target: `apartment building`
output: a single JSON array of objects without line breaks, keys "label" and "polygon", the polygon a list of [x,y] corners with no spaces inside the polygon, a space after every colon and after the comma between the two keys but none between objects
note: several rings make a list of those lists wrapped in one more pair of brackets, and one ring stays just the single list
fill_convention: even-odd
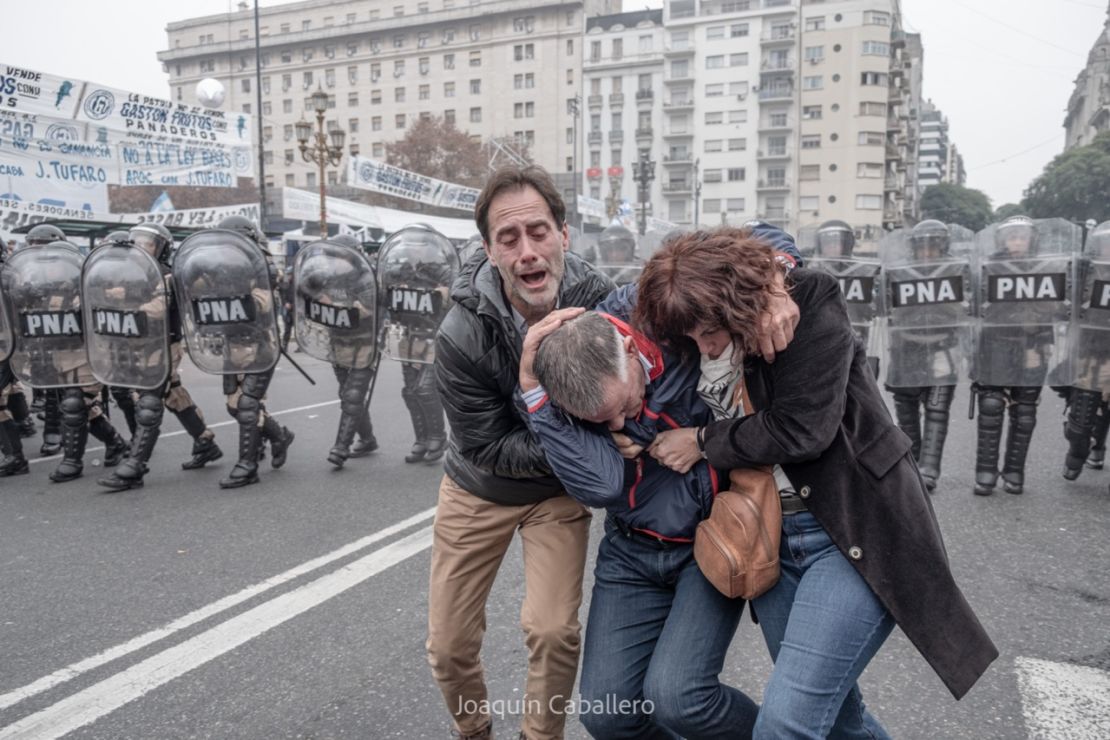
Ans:
[{"label": "apartment building", "polygon": [[[657,92],[663,88],[663,41],[662,10],[655,9],[587,18],[583,43],[584,135],[580,146],[585,174],[585,194],[606,202],[610,209],[623,200],[633,204],[638,218],[641,214],[666,219],[667,214],[660,215],[656,207],[664,188],[659,171],[660,152],[656,140],[662,121],[662,103]],[[641,159],[656,162],[652,179],[645,190],[637,177],[637,163]]]},{"label": "apartment building", "polygon": [[930,99],[922,105],[920,117],[921,129],[919,151],[919,184],[922,192],[931,185],[942,183],[964,185],[966,181],[966,173],[964,169],[963,160],[954,143],[950,140],[948,120]]},{"label": "apartment building", "polygon": [[[506,139],[526,146],[534,160],[559,175],[569,199],[573,189],[574,147],[572,101],[581,89],[581,46],[586,15],[611,12],[620,0],[486,0],[350,0],[346,2],[308,0],[260,8],[259,34],[263,126],[262,141],[268,186],[316,187],[317,167],[301,161],[293,125],[303,117],[312,120],[304,99],[319,87],[331,95],[327,125],[344,129],[363,155],[384,159],[388,143],[401,139],[410,123],[421,117],[440,116],[475,137]],[[228,91],[224,109],[254,113],[256,106],[254,15],[244,1],[235,12],[176,21],[167,26],[169,48],[157,54],[169,75],[171,99],[195,104],[195,84],[208,76],[220,80]],[[328,184],[338,184],[341,174],[334,167],[327,172]]]},{"label": "apartment building", "polygon": [[1087,63],[1077,76],[1074,89],[1068,104],[1064,125],[1066,131],[1065,150],[1088,144],[1099,133],[1110,129],[1110,9],[1106,22],[1089,53]]}]

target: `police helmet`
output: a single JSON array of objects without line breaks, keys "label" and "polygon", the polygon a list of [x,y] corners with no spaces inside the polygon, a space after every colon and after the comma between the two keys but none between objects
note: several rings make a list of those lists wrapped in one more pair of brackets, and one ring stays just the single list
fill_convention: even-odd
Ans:
[{"label": "police helmet", "polygon": [[329,239],[331,243],[356,249],[361,249],[361,243],[358,238],[350,234],[341,234]]},{"label": "police helmet", "polygon": [[260,229],[253,221],[246,217],[241,215],[233,215],[224,218],[218,223],[217,228],[239,232],[253,241],[261,248],[267,249],[267,239]]},{"label": "police helmet", "polygon": [[604,263],[626,263],[634,260],[636,251],[636,238],[632,231],[621,225],[611,225],[602,232],[598,241],[599,259]]},{"label": "police helmet", "polygon": [[143,249],[160,263],[168,263],[173,243],[173,238],[168,229],[163,225],[154,223],[143,223],[132,228],[129,233],[131,241],[135,246]]},{"label": "police helmet", "polygon": [[1017,215],[1004,220],[997,228],[995,234],[995,245],[998,250],[1018,255],[1035,254],[1035,229],[1033,219],[1023,215]]},{"label": "police helmet", "polygon": [[1098,260],[1110,260],[1110,221],[1105,221],[1097,226],[1089,232],[1085,248],[1085,253],[1092,258]]},{"label": "police helmet", "polygon": [[[949,229],[943,222],[933,219],[929,219],[919,223],[912,228],[909,237],[909,243],[912,254],[916,257],[944,256],[949,253]],[[935,250],[935,255],[925,254],[926,250]]]},{"label": "police helmet", "polygon": [[823,223],[819,226],[816,237],[816,251],[819,256],[830,257],[851,257],[855,244],[855,235],[853,229],[846,222],[839,220],[831,220]]},{"label": "police helmet", "polygon": [[49,244],[56,241],[65,241],[65,234],[61,229],[51,224],[38,224],[29,231],[25,240],[26,246],[41,246]]}]

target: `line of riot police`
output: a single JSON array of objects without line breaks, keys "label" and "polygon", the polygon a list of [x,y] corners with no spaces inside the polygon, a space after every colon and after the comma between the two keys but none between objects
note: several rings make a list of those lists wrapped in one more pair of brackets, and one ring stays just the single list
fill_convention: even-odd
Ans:
[{"label": "line of riot police", "polygon": [[[1091,454],[1091,466],[1100,468],[1110,419],[1105,400],[1110,391],[1110,223],[1094,228],[1083,246],[1080,227],[1062,219],[1033,220],[1019,215],[975,234],[962,227],[929,220],[882,237],[875,260],[856,256],[854,231],[844,222],[834,221],[799,235],[809,267],[829,271],[840,279],[848,310],[880,378],[892,394],[898,424],[909,437],[925,483],[932,491],[939,477],[955,386],[969,382],[979,406],[974,494],[991,495],[1000,481],[1007,493],[1022,494],[1026,460],[1036,422],[1036,409],[1044,385],[1056,388],[1070,400],[1065,435],[1070,443],[1063,477],[1075,479]],[[1001,444],[1007,414],[1010,422],[1005,445]]]}]

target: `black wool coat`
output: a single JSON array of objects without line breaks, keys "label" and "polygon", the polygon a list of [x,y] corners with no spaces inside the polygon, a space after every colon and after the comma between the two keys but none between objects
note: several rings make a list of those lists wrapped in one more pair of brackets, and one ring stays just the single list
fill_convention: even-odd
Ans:
[{"label": "black wool coat", "polygon": [[956,698],[964,696],[999,653],[960,590],[951,572],[938,523],[913,457],[909,438],[893,423],[860,343],[855,338],[837,281],[827,274],[797,269],[791,274],[792,296],[801,311],[793,342],[771,364],[756,356],[745,360],[745,379],[755,415],[712,423],[705,432],[705,448],[710,463],[721,469],[779,463],[810,510]]}]

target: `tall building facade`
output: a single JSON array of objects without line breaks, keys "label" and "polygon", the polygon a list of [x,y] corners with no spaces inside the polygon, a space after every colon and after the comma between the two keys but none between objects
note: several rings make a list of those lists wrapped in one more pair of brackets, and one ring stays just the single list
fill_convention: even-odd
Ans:
[{"label": "tall building facade", "polygon": [[[581,89],[581,46],[586,15],[610,12],[620,0],[548,1],[544,0],[351,0],[345,2],[306,1],[260,8],[260,33],[262,144],[268,186],[316,187],[317,167],[302,161],[293,129],[297,120],[314,118],[304,99],[320,87],[331,96],[327,122],[347,131],[347,141],[357,143],[363,155],[385,159],[387,144],[402,138],[411,122],[421,117],[443,117],[476,138],[508,140],[526,146],[533,159],[558,175],[569,197],[574,186],[574,121],[571,103]],[[254,15],[244,2],[235,12],[178,21],[167,25],[169,48],[158,55],[169,75],[171,98],[194,104],[196,83],[211,76],[226,86],[225,109],[252,113],[256,107]],[[340,175],[333,167],[327,174],[329,184],[339,183]]]},{"label": "tall building facade", "polygon": [[1088,144],[1099,133],[1110,129],[1110,9],[1107,20],[1089,53],[1086,67],[1080,72],[1075,81],[1075,87],[1069,100],[1064,125],[1066,131],[1065,150]]},{"label": "tall building facade", "polygon": [[920,120],[921,133],[918,164],[919,170],[919,181],[922,192],[931,185],[946,183],[964,185],[966,181],[966,174],[963,163],[963,159],[954,143],[950,141],[948,120],[930,99],[922,105]]}]

